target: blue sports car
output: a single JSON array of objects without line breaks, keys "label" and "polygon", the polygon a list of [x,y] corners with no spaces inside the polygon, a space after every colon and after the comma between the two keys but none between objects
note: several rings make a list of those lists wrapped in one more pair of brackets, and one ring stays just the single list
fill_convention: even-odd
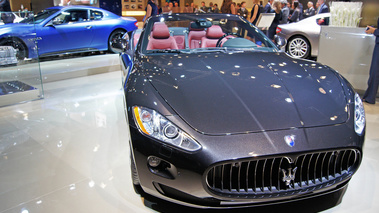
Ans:
[{"label": "blue sports car", "polygon": [[37,15],[26,19],[18,23],[4,25],[0,26],[0,46],[13,46],[17,51],[17,59],[43,57],[67,53],[71,53],[108,50],[111,52],[119,52],[119,42],[123,35],[137,29],[137,20],[134,18],[129,18],[121,17],[110,12],[99,8],[86,6],[71,6],[67,7],[52,7]]}]

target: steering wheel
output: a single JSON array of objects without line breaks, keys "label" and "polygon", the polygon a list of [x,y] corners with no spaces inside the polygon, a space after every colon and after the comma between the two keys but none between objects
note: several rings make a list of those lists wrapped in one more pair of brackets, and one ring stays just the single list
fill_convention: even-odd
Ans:
[{"label": "steering wheel", "polygon": [[221,47],[222,42],[221,41],[226,37],[230,35],[234,35],[238,37],[242,37],[240,34],[232,32],[228,32],[230,33],[225,33],[224,35],[219,38],[216,44],[216,47]]}]

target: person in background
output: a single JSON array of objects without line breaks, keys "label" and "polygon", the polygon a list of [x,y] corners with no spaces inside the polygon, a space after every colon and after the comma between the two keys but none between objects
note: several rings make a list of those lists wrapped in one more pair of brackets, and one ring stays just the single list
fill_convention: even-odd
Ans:
[{"label": "person in background", "polygon": [[232,2],[232,5],[234,5],[235,11],[236,12],[232,14],[237,14],[237,12],[240,7],[238,4],[237,6],[235,2]]},{"label": "person in background", "polygon": [[324,0],[318,0],[318,4],[321,6],[318,7],[317,14],[324,13],[328,13],[329,11],[329,9],[327,5],[326,5]]},{"label": "person in background", "polygon": [[304,18],[304,14],[303,7],[302,3],[297,0],[294,1],[297,1],[299,4],[299,6],[298,6],[300,10],[299,19],[300,20],[302,20]]},{"label": "person in background", "polygon": [[279,23],[282,18],[281,4],[280,0],[274,0],[272,5],[272,9],[271,9],[270,13],[275,13],[275,16],[273,21],[270,26],[268,30],[268,37],[273,41],[274,41],[274,37],[276,34],[276,29]]},{"label": "person in background", "polygon": [[213,2],[211,2],[210,1],[209,6],[207,9],[207,13],[213,13],[214,12],[213,7]]},{"label": "person in background", "polygon": [[315,15],[316,10],[315,10],[313,2],[309,1],[307,4],[308,9],[306,10],[305,10],[304,14],[304,18],[310,17],[314,15]]},{"label": "person in background", "polygon": [[287,0],[283,0],[281,1],[282,9],[282,18],[279,22],[279,24],[286,24],[288,23],[288,19],[290,14],[290,8],[288,8],[287,4]]},{"label": "person in background", "polygon": [[244,1],[241,2],[241,6],[240,8],[237,12],[237,14],[243,17],[243,18],[247,19],[248,14],[248,10],[246,8],[246,2]]},{"label": "person in background", "polygon": [[272,5],[272,4],[274,0],[269,0],[265,7],[264,6],[263,13],[270,13]]},{"label": "person in background", "polygon": [[2,13],[1,14],[1,19],[5,25],[6,24],[13,23],[14,19],[15,19],[15,15],[12,13],[9,1],[7,0],[0,0],[0,12],[4,12]]},{"label": "person in background", "polygon": [[292,15],[294,11],[293,5],[290,3],[290,1],[287,2],[287,7],[288,7],[290,11],[290,15]]},{"label": "person in background", "polygon": [[205,2],[203,0],[201,3],[200,11],[206,13],[208,8],[205,6]]},{"label": "person in background", "polygon": [[293,4],[294,10],[293,14],[290,16],[289,21],[290,23],[297,22],[298,22],[300,17],[300,13],[299,2],[295,1]]},{"label": "person in background", "polygon": [[147,19],[151,16],[159,14],[158,13],[158,11],[157,0],[148,0],[146,8],[145,7],[146,14],[145,18],[143,20],[144,24],[145,23]]},{"label": "person in background", "polygon": [[218,7],[218,4],[215,3],[213,7],[215,7],[213,9],[214,13],[220,13],[220,11]]},{"label": "person in background", "polygon": [[256,25],[258,19],[261,12],[260,7],[258,4],[258,0],[253,0],[253,4],[251,12],[250,21],[253,25]]},{"label": "person in background", "polygon": [[194,8],[194,13],[201,13],[200,9],[199,9],[198,5],[195,5]]},{"label": "person in background", "polygon": [[228,14],[234,14],[235,16],[236,12],[234,5],[232,4],[232,0],[223,0],[223,2],[221,8],[221,13]]},{"label": "person in background", "polygon": [[165,2],[165,6],[162,8],[169,8],[169,2]]},{"label": "person in background", "polygon": [[[369,26],[367,26],[367,28],[365,32],[368,34],[372,34],[376,37],[374,49],[372,59],[370,70],[368,83],[368,87],[363,97],[363,101],[368,103],[371,104],[375,104],[376,100],[377,90],[378,92],[379,80],[379,29]],[[379,28],[379,17],[377,21],[378,26]]]},{"label": "person in background", "polygon": [[185,7],[183,10],[183,13],[193,13],[193,11],[188,2],[187,4],[186,2]]}]

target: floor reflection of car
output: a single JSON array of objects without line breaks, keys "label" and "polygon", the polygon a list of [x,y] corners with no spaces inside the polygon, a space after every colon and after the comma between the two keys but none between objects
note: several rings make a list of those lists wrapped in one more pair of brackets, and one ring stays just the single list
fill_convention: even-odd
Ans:
[{"label": "floor reflection of car", "polygon": [[[4,25],[0,26],[0,46],[13,46],[17,51],[17,56],[19,59],[28,58],[35,58],[39,55],[41,57],[69,53],[96,51],[103,51],[108,50],[112,52],[118,52],[120,49],[119,42],[124,33],[131,32],[137,28],[137,20],[133,18],[124,18],[116,15],[110,12],[99,8],[83,6],[71,6],[67,7],[52,7],[33,17],[30,17],[18,23]],[[38,48],[37,50],[36,41],[38,42]]]},{"label": "floor reflection of car", "polygon": [[277,29],[277,34],[282,37],[286,38],[288,42],[286,46],[286,51],[292,56],[298,58],[307,58],[311,56],[313,57],[317,57],[318,53],[319,40],[319,36],[321,31],[321,27],[319,24],[320,19],[324,19],[323,24],[327,24],[330,17],[330,13],[324,13],[322,14],[318,14],[314,16],[307,18],[295,23],[279,25]]},{"label": "floor reflection of car", "polygon": [[349,181],[360,165],[365,132],[365,116],[362,102],[358,95],[342,76],[330,68],[319,63],[290,57],[281,51],[260,31],[244,19],[236,15],[224,14],[163,14],[149,19],[141,31],[134,31],[132,36],[125,35],[126,52],[120,55],[123,74],[125,105],[130,134],[132,180],[135,187],[157,197],[180,204],[208,208],[229,208],[254,205],[266,205],[312,198],[344,191]]},{"label": "floor reflection of car", "polygon": [[16,50],[11,46],[0,46],[0,66],[15,64],[19,63],[16,57]]}]

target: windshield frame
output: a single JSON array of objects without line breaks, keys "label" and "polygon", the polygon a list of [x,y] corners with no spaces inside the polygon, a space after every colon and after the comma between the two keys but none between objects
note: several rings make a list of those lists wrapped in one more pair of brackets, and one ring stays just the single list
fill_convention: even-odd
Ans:
[{"label": "windshield frame", "polygon": [[[247,51],[266,52],[281,52],[274,43],[256,27],[249,22],[245,19],[237,15],[225,14],[197,14],[189,13],[191,14],[182,13],[180,14],[163,14],[155,16],[150,17],[146,22],[142,32],[137,51],[144,55],[157,54],[169,54],[176,53],[174,54],[183,53],[192,54],[202,52],[215,52],[219,51],[224,52],[236,51],[243,52]],[[264,40],[266,46],[257,48],[252,48],[214,47],[191,49],[186,48],[182,49],[166,50],[159,51],[153,50],[147,50],[148,43],[150,38],[150,33],[152,29],[154,24],[158,22],[175,22],[186,21],[188,22],[200,20],[198,19],[204,19],[211,20],[213,24],[221,21],[219,20],[226,20],[240,24],[237,26],[242,26],[250,32],[254,31],[254,35],[259,36],[260,39]]]}]

